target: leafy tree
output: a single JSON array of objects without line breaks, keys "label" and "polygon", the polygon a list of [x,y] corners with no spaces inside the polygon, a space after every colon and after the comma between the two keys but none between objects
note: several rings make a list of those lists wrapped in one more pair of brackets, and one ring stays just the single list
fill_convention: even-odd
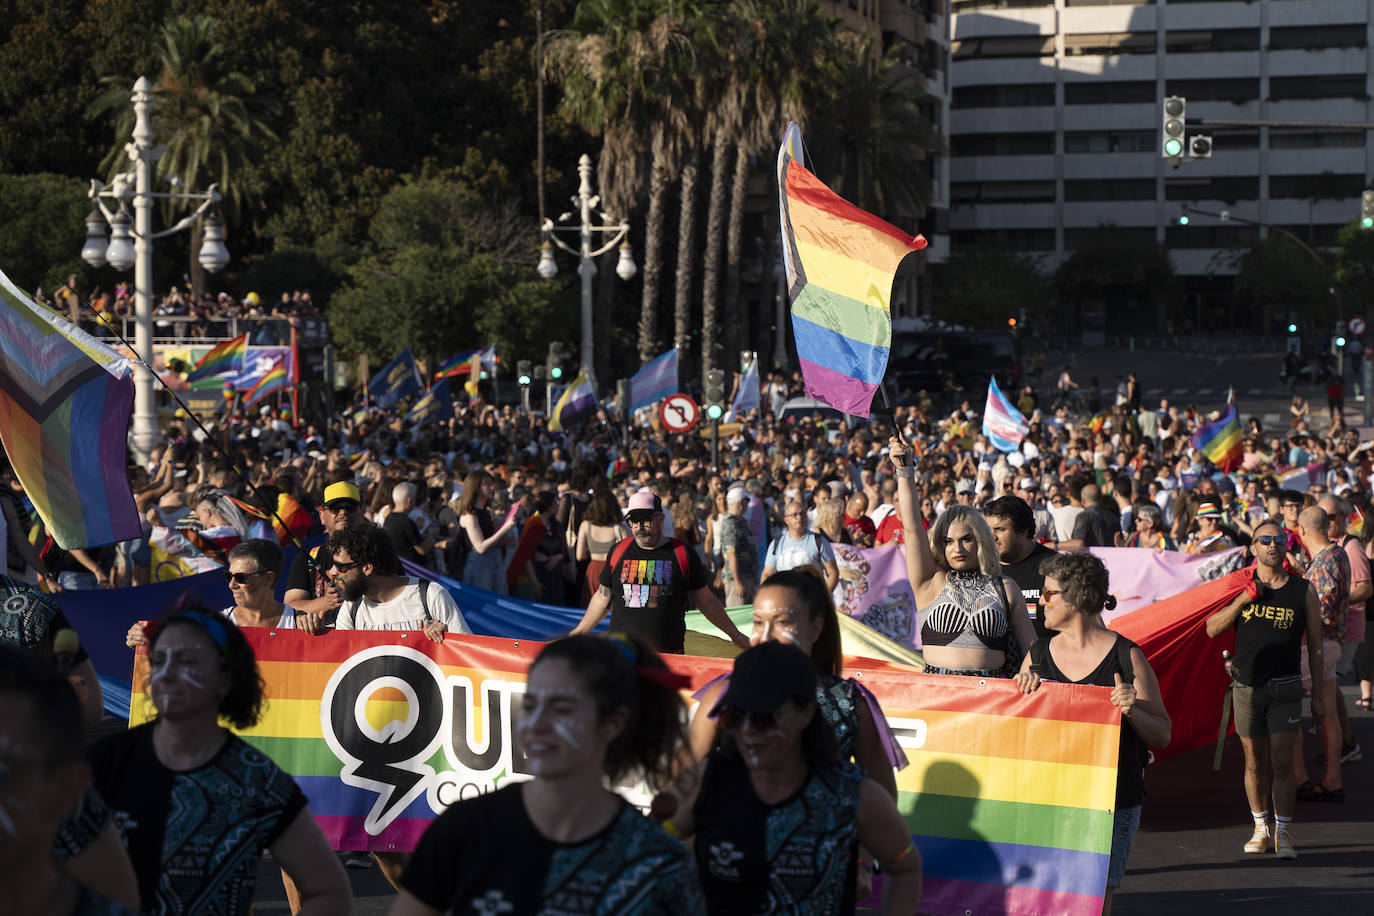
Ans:
[{"label": "leafy tree", "polygon": [[1260,328],[1271,327],[1271,317],[1295,310],[1308,319],[1335,319],[1336,307],[1329,290],[1330,280],[1326,268],[1294,241],[1280,234],[1273,234],[1266,238],[1256,240],[1237,256],[1235,290],[1238,297],[1260,315]]},{"label": "leafy tree", "polygon": [[1355,315],[1370,316],[1370,306],[1374,304],[1374,231],[1362,229],[1356,221],[1341,228],[1338,237],[1338,248],[1336,256],[1335,279],[1343,296],[1346,318]]},{"label": "leafy tree", "polygon": [[1072,306],[1105,308],[1111,310],[1157,310],[1174,295],[1173,267],[1164,246],[1117,231],[1112,225],[1103,225],[1075,249],[1059,268],[1056,281],[1061,300]]},{"label": "leafy tree", "polygon": [[483,343],[496,342],[507,352],[540,352],[550,339],[568,336],[576,322],[576,313],[560,306],[561,284],[541,281],[529,267],[536,255],[526,219],[510,204],[490,204],[464,184],[447,177],[408,178],[384,197],[369,230],[370,251],[349,271],[349,283],[331,299],[329,315],[336,340],[347,353],[365,352],[384,362],[409,345],[419,355],[438,360]]},{"label": "leafy tree", "polygon": [[1052,298],[1052,283],[1036,259],[993,242],[971,246],[961,246],[946,263],[937,267],[932,308],[935,317],[949,323],[978,328],[1005,329],[1008,318],[1014,317],[1031,321],[1047,312]]},{"label": "leafy tree", "polygon": [[85,276],[88,270],[80,259],[80,228],[92,205],[80,180],[40,172],[29,175],[0,175],[0,268],[19,288],[32,292],[40,286],[49,294],[71,274]]}]

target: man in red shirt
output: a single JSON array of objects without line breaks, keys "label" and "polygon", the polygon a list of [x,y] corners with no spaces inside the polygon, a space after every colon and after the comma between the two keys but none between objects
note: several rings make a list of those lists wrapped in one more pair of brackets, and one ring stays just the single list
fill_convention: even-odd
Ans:
[{"label": "man in red shirt", "polygon": [[843,523],[857,547],[872,547],[875,541],[876,533],[876,527],[867,514],[868,498],[862,493],[855,493],[848,501]]}]

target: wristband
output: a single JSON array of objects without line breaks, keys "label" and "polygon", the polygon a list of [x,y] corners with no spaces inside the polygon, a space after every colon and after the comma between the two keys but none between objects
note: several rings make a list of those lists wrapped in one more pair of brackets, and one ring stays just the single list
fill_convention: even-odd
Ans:
[{"label": "wristband", "polygon": [[914,480],[915,474],[915,466],[911,466],[899,468],[894,472],[894,478],[901,479]]}]

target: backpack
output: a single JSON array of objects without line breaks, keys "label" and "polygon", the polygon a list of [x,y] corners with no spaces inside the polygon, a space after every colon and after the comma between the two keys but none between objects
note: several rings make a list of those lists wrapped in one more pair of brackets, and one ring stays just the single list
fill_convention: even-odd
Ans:
[{"label": "backpack", "polygon": [[[769,550],[776,558],[780,552],[783,540],[788,536],[784,533],[783,535],[779,535],[770,545]],[[822,535],[818,532],[810,532],[814,540],[818,559],[822,556],[824,539]]]}]

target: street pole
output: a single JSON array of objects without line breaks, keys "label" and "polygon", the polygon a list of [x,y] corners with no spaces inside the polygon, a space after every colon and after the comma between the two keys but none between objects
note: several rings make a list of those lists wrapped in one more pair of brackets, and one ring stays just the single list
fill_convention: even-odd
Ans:
[{"label": "street pole", "polygon": [[595,376],[593,334],[593,280],[596,270],[592,255],[591,220],[592,198],[591,176],[592,168],[589,156],[584,153],[580,158],[578,166],[580,181],[578,193],[581,220],[580,229],[580,254],[579,273],[581,281],[581,333],[580,354],[581,366],[594,391],[599,391]]},{"label": "street pole", "polygon": [[134,198],[135,232],[135,348],[141,361],[135,368],[135,398],[132,422],[132,445],[139,463],[146,463],[157,439],[158,427],[154,403],[154,378],[147,367],[153,365],[151,298],[153,282],[152,255],[152,166],[162,151],[152,148],[153,134],[151,124],[151,83],[142,75],[134,85],[132,99],[135,116],[131,152],[135,161],[135,194]]},{"label": "street pole", "polygon": [[712,419],[711,444],[711,460],[713,471],[719,472],[718,450],[719,428],[719,419]]}]

